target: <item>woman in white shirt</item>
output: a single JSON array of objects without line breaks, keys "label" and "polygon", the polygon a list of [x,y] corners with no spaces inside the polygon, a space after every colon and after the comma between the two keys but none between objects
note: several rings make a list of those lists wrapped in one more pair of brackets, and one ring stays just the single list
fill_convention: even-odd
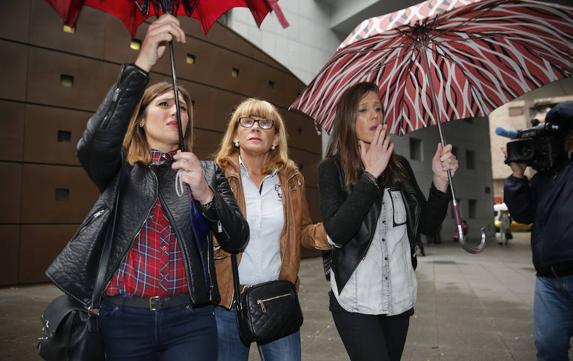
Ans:
[{"label": "woman in white shirt", "polygon": [[[300,243],[311,245],[327,242],[323,224],[312,224],[306,199],[304,178],[292,160],[288,157],[285,125],[277,109],[271,103],[257,99],[247,99],[238,106],[232,115],[215,161],[224,172],[243,214],[249,223],[250,239],[245,251],[238,255],[239,265],[239,278],[242,286],[247,286],[274,280],[287,280],[297,286],[300,261]],[[247,361],[250,345],[244,345],[240,340],[233,299],[233,281],[229,254],[220,250],[216,255],[217,279],[221,296],[221,301],[215,312],[218,331],[218,361]],[[301,361],[300,331],[279,339],[257,347],[262,359],[266,361]]]},{"label": "woman in white shirt", "polygon": [[439,145],[432,160],[433,181],[427,202],[418,186],[413,172],[406,159],[395,154],[393,144],[387,135],[377,85],[370,83],[359,83],[348,89],[338,104],[334,129],[326,158],[319,167],[320,207],[329,243],[334,247],[326,256],[331,286],[330,307],[336,326],[351,360],[399,360],[402,354],[409,324],[409,317],[413,314],[417,287],[414,271],[416,264],[414,243],[418,233],[432,234],[444,219],[449,201],[447,170],[456,171],[458,164],[449,144],[446,148]]}]

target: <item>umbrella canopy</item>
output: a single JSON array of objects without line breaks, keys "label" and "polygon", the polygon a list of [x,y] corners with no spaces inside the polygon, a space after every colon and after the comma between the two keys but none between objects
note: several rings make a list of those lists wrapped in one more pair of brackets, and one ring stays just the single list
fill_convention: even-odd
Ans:
[{"label": "umbrella canopy", "polygon": [[[219,17],[227,11],[236,7],[246,7],[250,9],[259,27],[264,18],[271,10],[275,10],[278,19],[283,27],[287,27],[288,23],[278,4],[278,0],[46,0],[60,15],[64,20],[64,24],[75,27],[83,6],[89,6],[110,14],[121,20],[133,37],[138,27],[148,17],[153,16],[158,17],[163,14],[168,13],[175,16],[191,16],[198,19],[205,35]],[[182,151],[186,151],[181,120],[179,97],[175,96],[177,122],[179,135],[179,147]],[[178,94],[174,56],[173,42],[170,42],[169,47],[173,89],[175,94]]]},{"label": "umbrella canopy", "polygon": [[573,74],[573,8],[554,4],[527,0],[431,0],[394,13],[364,21],[348,37],[321,71],[290,107],[311,116],[318,127],[331,132],[336,106],[343,92],[357,82],[368,81],[378,84],[388,130],[392,134],[404,134],[431,125],[456,119],[485,116],[496,108],[529,91]]},{"label": "umbrella canopy", "polygon": [[175,16],[190,16],[198,20],[204,33],[207,34],[211,27],[219,17],[232,8],[241,7],[248,7],[259,27],[268,13],[274,10],[277,18],[283,27],[289,26],[287,22],[277,0],[146,0],[47,0],[63,19],[66,25],[75,27],[82,8],[86,6],[94,8],[110,14],[121,20],[133,37],[139,25],[144,22],[147,17],[158,17],[167,11]]}]

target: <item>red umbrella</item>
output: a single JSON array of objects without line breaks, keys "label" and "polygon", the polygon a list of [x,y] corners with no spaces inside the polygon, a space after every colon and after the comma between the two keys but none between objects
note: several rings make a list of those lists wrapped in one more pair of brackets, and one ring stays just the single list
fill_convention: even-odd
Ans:
[{"label": "red umbrella", "polygon": [[148,17],[159,16],[166,12],[163,9],[175,16],[190,16],[198,20],[204,33],[207,34],[210,28],[219,17],[232,8],[241,7],[248,7],[259,27],[268,13],[274,11],[279,21],[283,27],[287,27],[288,23],[279,5],[277,0],[147,0],[47,0],[64,20],[65,24],[71,27],[75,27],[81,11],[84,6],[91,7],[113,15],[122,21],[132,36],[134,36],[139,25]]},{"label": "red umbrella", "polygon": [[[199,21],[205,35],[217,19],[227,11],[236,7],[246,7],[250,9],[258,27],[269,12],[274,10],[277,18],[283,27],[287,27],[288,23],[278,4],[278,0],[47,0],[60,15],[64,19],[64,23],[75,28],[81,9],[85,6],[94,8],[110,14],[121,20],[133,37],[139,25],[149,17],[158,17],[163,14],[167,13],[177,16],[191,16]],[[180,114],[179,98],[175,96],[179,134],[179,146],[181,150],[185,150]],[[178,91],[176,79],[173,44],[170,42],[170,56],[173,87],[177,95]]]},{"label": "red umbrella", "polygon": [[[559,79],[573,76],[573,8],[554,4],[527,0],[431,0],[388,15],[366,20],[350,34],[330,60],[290,107],[311,116],[318,127],[330,131],[334,118],[336,106],[343,92],[357,82],[368,81],[378,84],[389,133],[403,134],[432,125],[438,125],[441,142],[445,144],[440,123],[458,119],[486,116],[494,109],[529,91]],[[462,245],[470,252],[479,252],[483,247],[485,238],[482,231],[482,244],[477,248],[468,247],[463,240],[461,214],[456,199],[452,180],[449,174],[456,221]]]}]

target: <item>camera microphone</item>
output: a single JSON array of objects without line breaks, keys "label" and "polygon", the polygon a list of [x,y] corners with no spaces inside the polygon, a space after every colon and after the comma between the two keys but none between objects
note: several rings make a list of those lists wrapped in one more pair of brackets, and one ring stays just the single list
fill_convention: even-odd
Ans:
[{"label": "camera microphone", "polygon": [[498,127],[495,129],[495,133],[499,136],[506,137],[506,138],[515,139],[519,137],[518,131],[514,129],[508,128]]}]

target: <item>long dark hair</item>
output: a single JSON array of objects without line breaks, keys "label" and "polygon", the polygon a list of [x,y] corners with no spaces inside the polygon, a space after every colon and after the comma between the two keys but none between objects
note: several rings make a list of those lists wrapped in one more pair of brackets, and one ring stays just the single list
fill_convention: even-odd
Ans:
[{"label": "long dark hair", "polygon": [[[337,106],[334,122],[334,126],[327,152],[327,157],[334,157],[338,156],[344,176],[346,188],[349,190],[356,184],[364,166],[362,164],[356,131],[356,120],[358,107],[362,98],[369,92],[379,93],[378,87],[374,83],[368,82],[361,82],[347,89],[343,94]],[[401,164],[397,155],[393,153],[387,167],[380,177],[385,185],[392,186],[401,182],[406,176],[406,172],[404,168]]]}]

